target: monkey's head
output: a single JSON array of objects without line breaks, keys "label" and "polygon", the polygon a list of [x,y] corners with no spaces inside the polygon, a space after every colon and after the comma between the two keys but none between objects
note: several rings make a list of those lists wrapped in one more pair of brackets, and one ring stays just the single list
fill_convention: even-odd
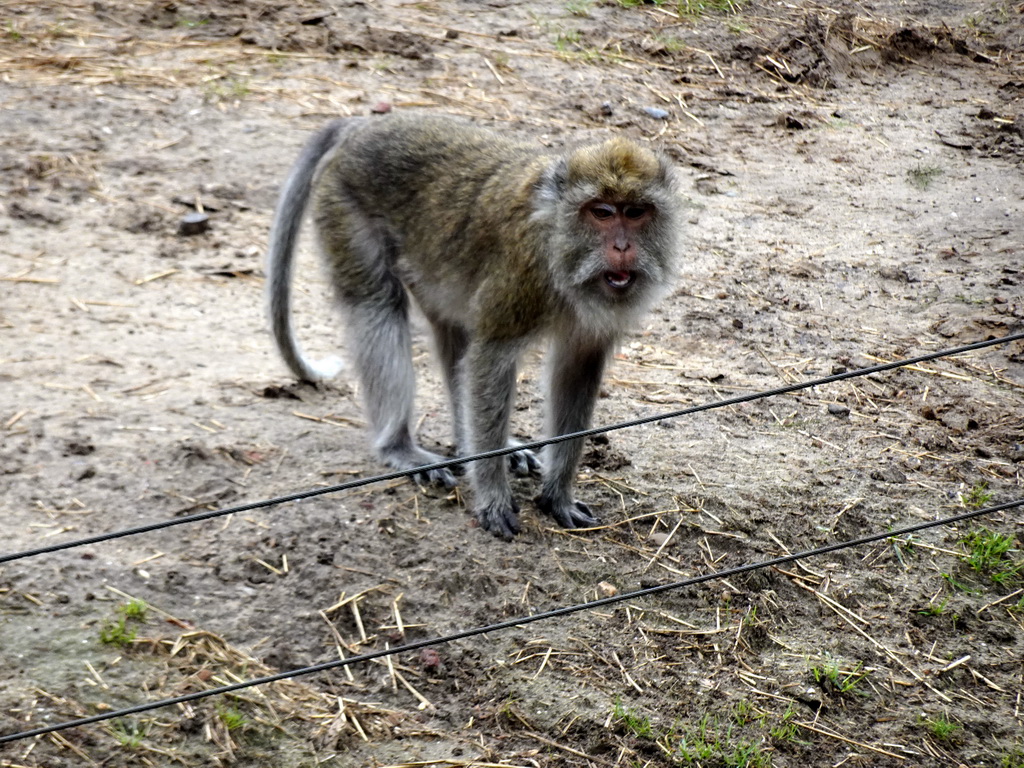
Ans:
[{"label": "monkey's head", "polygon": [[670,289],[680,244],[681,206],[675,169],[665,157],[624,139],[619,138],[573,151],[551,163],[539,183],[535,216],[544,220],[550,228],[551,273],[558,292],[578,309],[577,315],[621,329],[625,317],[647,309],[653,301]]}]

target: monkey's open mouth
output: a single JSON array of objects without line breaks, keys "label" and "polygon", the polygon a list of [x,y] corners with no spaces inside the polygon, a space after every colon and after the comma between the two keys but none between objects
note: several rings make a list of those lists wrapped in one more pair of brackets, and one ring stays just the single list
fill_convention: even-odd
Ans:
[{"label": "monkey's open mouth", "polygon": [[611,270],[604,272],[604,279],[607,285],[613,289],[620,292],[625,290],[635,281],[635,273],[628,271],[614,271]]}]

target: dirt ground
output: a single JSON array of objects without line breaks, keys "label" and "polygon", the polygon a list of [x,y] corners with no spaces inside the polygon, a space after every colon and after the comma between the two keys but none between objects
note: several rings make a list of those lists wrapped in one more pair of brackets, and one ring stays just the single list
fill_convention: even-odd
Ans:
[{"label": "dirt ground", "polygon": [[[596,420],[603,425],[1019,331],[1024,317],[1024,5],[1018,0],[879,0],[861,3],[700,2],[299,0],[113,2],[0,0],[0,510],[5,554],[377,474],[353,381],[345,376],[320,389],[295,383],[275,354],[264,323],[262,255],[277,190],[304,139],[330,117],[384,109],[456,113],[552,147],[619,134],[665,149],[683,169],[689,226],[679,286],[626,341],[605,385]],[[1024,345],[1018,343],[612,434],[588,447],[578,486],[605,525],[582,533],[554,529],[531,508],[536,479],[517,480],[524,532],[507,544],[476,528],[462,496],[398,481],[0,564],[0,736],[21,731],[684,578],[1022,497],[1024,477]],[[381,660],[0,746],[0,766],[894,766],[1024,766],[1024,533],[1020,508],[917,535]],[[304,344],[321,355],[345,349],[312,253],[303,253],[296,321]],[[415,338],[422,442],[450,452],[449,414],[424,333]],[[539,434],[538,349],[527,357],[514,429],[522,438]],[[183,217],[205,212],[209,231],[183,234]]]}]

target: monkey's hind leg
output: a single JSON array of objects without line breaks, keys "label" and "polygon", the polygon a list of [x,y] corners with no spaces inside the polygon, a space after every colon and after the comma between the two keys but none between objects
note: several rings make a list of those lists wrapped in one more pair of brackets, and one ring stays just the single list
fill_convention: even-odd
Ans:
[{"label": "monkey's hind leg", "polygon": [[[346,306],[349,328],[355,343],[356,365],[361,381],[365,406],[371,427],[374,447],[382,462],[397,469],[407,469],[442,461],[445,457],[420,448],[411,432],[415,394],[415,378],[411,357],[411,343],[408,320],[408,302],[403,287],[396,282],[375,298]],[[416,479],[450,488],[456,486],[456,479],[449,467],[417,473]]]},{"label": "monkey's hind leg", "polygon": [[[417,444],[412,433],[415,393],[415,375],[412,362],[409,320],[409,300],[402,282],[388,269],[388,242],[385,235],[368,226],[362,228],[360,237],[349,238],[345,224],[359,221],[357,215],[347,218],[343,216],[332,219],[333,226],[321,228],[321,243],[328,260],[340,304],[344,309],[374,448],[381,460],[390,467],[403,470],[443,461],[447,457],[425,450]],[[414,478],[419,482],[438,484],[450,489],[458,483],[449,467],[418,472]]]}]

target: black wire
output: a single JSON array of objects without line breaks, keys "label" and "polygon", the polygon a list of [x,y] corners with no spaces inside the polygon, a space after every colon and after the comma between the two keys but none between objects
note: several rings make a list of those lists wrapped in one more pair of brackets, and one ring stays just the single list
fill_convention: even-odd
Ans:
[{"label": "black wire", "polygon": [[561,442],[588,437],[668,419],[785,394],[843,380],[872,374],[992,346],[1024,339],[1024,332],[939,351],[911,358],[853,370],[801,383],[792,384],[765,391],[748,394],[652,416],[576,432],[416,467],[349,481],[331,486],[297,492],[273,498],[195,514],[0,556],[0,565],[22,559],[219,517],[357,488],[374,483],[396,479],[524,450],[530,450]]},{"label": "black wire", "polygon": [[580,612],[733,576],[882,540],[906,535],[930,528],[957,523],[984,515],[1024,505],[1024,498],[938,520],[919,523],[891,531],[872,534],[864,537],[740,566],[667,584],[649,587],[584,603],[566,606],[540,613],[508,620],[439,637],[412,642],[398,647],[380,650],[206,690],[183,695],[17,733],[0,736],[0,745],[57,731],[73,728],[173,705],[185,703],[252,687],[347,666],[366,661],[421,649]]}]

